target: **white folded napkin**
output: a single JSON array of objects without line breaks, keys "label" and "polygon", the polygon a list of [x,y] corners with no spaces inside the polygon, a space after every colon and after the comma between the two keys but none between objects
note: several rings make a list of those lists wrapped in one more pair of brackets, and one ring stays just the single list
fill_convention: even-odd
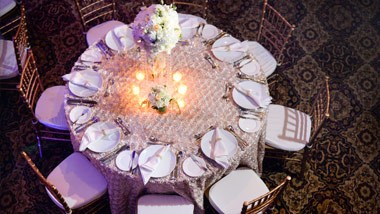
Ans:
[{"label": "white folded napkin", "polygon": [[212,51],[225,52],[245,52],[247,50],[247,46],[240,42],[236,42],[228,45],[221,46],[212,48]]},{"label": "white folded napkin", "polygon": [[81,60],[93,62],[100,62],[102,58],[102,54],[98,51],[93,49],[88,49],[90,50],[86,50],[83,54],[82,52],[81,59]]},{"label": "white folded napkin", "polygon": [[220,131],[218,127],[216,127],[213,134],[211,141],[211,152],[210,157],[213,159],[225,169],[229,167],[230,165],[228,161],[228,156],[227,151],[225,147],[222,139],[220,136]]},{"label": "white folded napkin", "polygon": [[122,49],[124,49],[129,46],[128,45],[130,42],[130,40],[132,37],[131,31],[127,25],[124,25],[117,27],[113,29],[113,32],[117,39],[118,39],[117,41]]},{"label": "white folded napkin", "polygon": [[96,130],[90,131],[91,132],[86,132],[84,136],[80,146],[79,151],[84,151],[90,144],[99,142],[100,141],[105,140],[114,134],[118,132],[119,132],[119,130],[118,128],[114,128],[110,129],[108,127],[104,126],[105,127],[101,126]]},{"label": "white folded napkin", "polygon": [[168,150],[169,150],[170,146],[171,145],[166,145],[159,149],[155,154],[148,158],[148,160],[143,164],[139,166],[143,181],[144,185],[148,182],[151,177],[152,174],[155,170],[159,164],[161,160],[165,155]]},{"label": "white folded napkin", "polygon": [[180,21],[179,26],[180,24],[181,29],[190,29],[195,28],[199,26],[199,22],[197,18],[187,18],[189,19],[184,19]]},{"label": "white folded napkin", "polygon": [[237,90],[249,97],[253,104],[259,107],[267,107],[271,102],[272,98],[273,97],[269,96],[264,99],[261,98],[261,96],[255,96],[251,89],[246,89],[235,83],[234,86]]},{"label": "white folded napkin", "polygon": [[88,89],[96,91],[100,89],[95,85],[90,82],[85,78],[82,76],[80,72],[72,72],[72,73],[62,76],[63,80],[71,82],[71,83]]}]

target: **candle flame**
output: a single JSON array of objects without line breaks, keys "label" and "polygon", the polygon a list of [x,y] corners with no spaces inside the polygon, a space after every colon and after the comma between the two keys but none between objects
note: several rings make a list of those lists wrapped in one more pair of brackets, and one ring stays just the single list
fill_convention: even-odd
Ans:
[{"label": "candle flame", "polygon": [[183,75],[179,72],[177,72],[173,74],[173,79],[175,82],[179,82],[181,80],[182,76]]},{"label": "candle flame", "polygon": [[136,79],[141,81],[141,79],[142,81],[145,77],[144,73],[138,72],[136,74]]},{"label": "candle flame", "polygon": [[182,100],[178,100],[177,102],[178,104],[181,109],[185,106],[185,102]]},{"label": "candle flame", "polygon": [[178,88],[178,92],[183,95],[185,94],[187,90],[187,86],[185,85],[180,85]]},{"label": "candle flame", "polygon": [[133,94],[138,95],[140,91],[139,87],[134,85],[132,87]]}]

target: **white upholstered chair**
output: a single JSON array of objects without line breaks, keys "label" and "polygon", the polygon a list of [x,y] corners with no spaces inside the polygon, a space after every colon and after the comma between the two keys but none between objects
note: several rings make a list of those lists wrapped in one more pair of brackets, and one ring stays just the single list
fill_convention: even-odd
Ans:
[{"label": "white upholstered chair", "polygon": [[[305,163],[308,155],[309,149],[313,147],[316,138],[324,123],[329,117],[329,109],[330,95],[328,82],[329,78],[326,77],[314,99],[311,103],[311,107],[308,114],[292,108],[274,104],[269,105],[268,117],[267,117],[266,140],[266,153],[265,157],[276,158],[284,158],[286,159],[302,161],[302,165],[300,175],[303,175],[305,168]],[[303,148],[302,159],[295,159],[282,154],[282,150],[291,154],[294,152],[302,151]]]},{"label": "white upholstered chair", "polygon": [[207,196],[212,207],[219,213],[231,214],[246,213],[262,213],[269,207],[273,206],[276,198],[281,193],[288,182],[291,178],[289,176],[277,187],[270,191],[263,181],[253,170],[246,168],[240,168],[233,171],[211,186],[208,192]]},{"label": "white upholstered chair", "polygon": [[249,49],[250,53],[257,61],[260,65],[266,76],[267,77],[273,73],[278,65],[281,65],[283,58],[283,52],[288,41],[291,35],[295,28],[295,25],[290,24],[280,13],[267,3],[267,0],[265,0],[262,13],[262,17],[257,38],[257,41],[249,42]]},{"label": "white upholstered chair", "polygon": [[12,40],[0,39],[0,90],[16,90],[16,86],[18,82],[18,77],[21,73],[25,63],[26,59],[27,51],[29,47],[28,37],[26,25],[26,21],[25,8],[20,4],[20,14],[15,17],[10,18],[9,22],[5,25],[1,27],[1,31],[5,37],[12,38]]},{"label": "white upholstered chair", "polygon": [[70,213],[73,211],[80,210],[92,204],[106,194],[107,190],[107,183],[104,177],[91,163],[85,156],[80,153],[76,152],[72,154],[65,159],[45,178],[40,172],[28,155],[22,151],[22,155],[27,161],[37,175],[42,184],[45,186],[48,195],[57,206],[66,213]]},{"label": "white upholstered chair", "polygon": [[116,9],[115,0],[75,0],[76,4],[82,23],[84,30],[86,33],[86,39],[89,46],[93,44],[97,41],[102,38],[111,30],[118,26],[124,25],[124,23],[116,20]]},{"label": "white upholstered chair", "polygon": [[68,130],[69,126],[68,126],[64,112],[64,94],[67,89],[65,86],[54,86],[44,90],[37,68],[32,50],[28,50],[28,55],[21,75],[19,84],[17,87],[24,101],[27,105],[34,117],[33,123],[36,131],[40,155],[42,158],[41,140],[70,141],[70,136]]},{"label": "white upholstered chair", "polygon": [[138,200],[137,210],[137,214],[175,214],[179,213],[184,214],[194,214],[194,204],[186,199],[180,196],[176,195],[151,194],[150,194],[141,196]]}]

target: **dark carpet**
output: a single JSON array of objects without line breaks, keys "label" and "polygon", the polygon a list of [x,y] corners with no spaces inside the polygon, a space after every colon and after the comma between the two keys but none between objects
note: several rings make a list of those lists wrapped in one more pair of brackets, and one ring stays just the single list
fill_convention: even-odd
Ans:
[{"label": "dark carpet", "polygon": [[[284,63],[275,71],[279,76],[279,82],[271,92],[277,103],[305,111],[309,109],[310,99],[316,92],[316,86],[326,74],[330,76],[331,100],[331,116],[318,136],[316,146],[312,149],[304,180],[294,178],[276,204],[274,213],[380,213],[380,126],[380,0],[321,0],[293,1],[278,0],[269,2],[297,27],[286,49]],[[57,208],[47,195],[44,188],[19,154],[21,150],[27,151],[45,176],[61,161],[73,151],[70,143],[48,143],[43,145],[44,159],[39,159],[35,135],[31,122],[31,116],[19,97],[19,93],[0,91],[0,213],[58,213]],[[63,83],[61,76],[69,71],[78,57],[87,47],[80,20],[73,0],[31,0],[24,2],[26,8],[31,46],[35,54],[44,85],[47,87]],[[209,0],[209,22],[242,40],[255,40],[257,34],[263,1],[229,0],[220,1]],[[264,160],[263,180],[272,188],[279,184],[289,172],[297,172],[301,166],[295,162],[285,162],[284,168],[279,161]],[[141,1],[117,0],[119,20],[128,23],[132,22],[140,7]]]}]

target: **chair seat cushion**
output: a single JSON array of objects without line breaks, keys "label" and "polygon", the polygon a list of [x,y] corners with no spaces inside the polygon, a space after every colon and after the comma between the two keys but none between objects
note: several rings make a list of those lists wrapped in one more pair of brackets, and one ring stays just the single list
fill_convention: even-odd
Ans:
[{"label": "chair seat cushion", "polygon": [[0,17],[4,15],[13,9],[16,5],[16,1],[14,0],[1,0],[0,3]]},{"label": "chair seat cushion", "polygon": [[111,30],[118,26],[125,25],[124,23],[119,21],[113,20],[109,21],[108,21],[95,26],[88,30],[87,34],[86,32],[86,37],[88,46],[90,46],[102,38],[104,38],[107,33]]},{"label": "chair seat cushion", "polygon": [[64,110],[64,96],[65,90],[67,90],[65,86],[52,86],[54,87],[47,88],[41,95],[37,102],[35,112],[36,117],[40,122],[48,127],[60,130],[68,130],[68,126],[65,115]]},{"label": "chair seat cushion", "polygon": [[266,77],[270,76],[275,70],[277,66],[277,64],[276,60],[269,51],[256,41],[248,41],[247,43],[250,54],[256,59],[264,73]]},{"label": "chair seat cushion", "polygon": [[271,104],[269,105],[269,109],[267,121],[266,138],[266,144],[275,148],[288,151],[298,151],[304,148],[309,141],[311,130],[311,121],[310,116],[302,112],[295,109],[289,108],[284,106]]},{"label": "chair seat cushion", "polygon": [[139,198],[138,203],[137,214],[148,214],[152,213],[159,214],[168,214],[170,213],[175,214],[179,213],[184,214],[194,214],[194,207],[193,203],[182,197],[177,195],[168,195],[152,194],[150,195],[145,195]]},{"label": "chair seat cushion", "polygon": [[238,169],[233,171],[229,174],[217,182],[210,188],[208,196],[211,205],[220,213],[233,214],[237,214],[241,212],[244,202],[253,200],[269,192],[269,190],[265,184],[262,180],[253,170],[249,169]]},{"label": "chair seat cushion", "polygon": [[15,52],[13,42],[9,40],[0,40],[0,79],[9,79],[14,77],[18,75],[18,69]]},{"label": "chair seat cushion", "polygon": [[[75,152],[62,161],[49,175],[46,179],[50,182],[56,187],[63,197],[68,205],[71,209],[75,209],[83,206],[88,204],[96,199],[100,198],[107,190],[107,183],[104,177],[85,156],[80,153]],[[51,193],[47,190],[50,197],[58,207],[64,207],[53,197]]]}]

